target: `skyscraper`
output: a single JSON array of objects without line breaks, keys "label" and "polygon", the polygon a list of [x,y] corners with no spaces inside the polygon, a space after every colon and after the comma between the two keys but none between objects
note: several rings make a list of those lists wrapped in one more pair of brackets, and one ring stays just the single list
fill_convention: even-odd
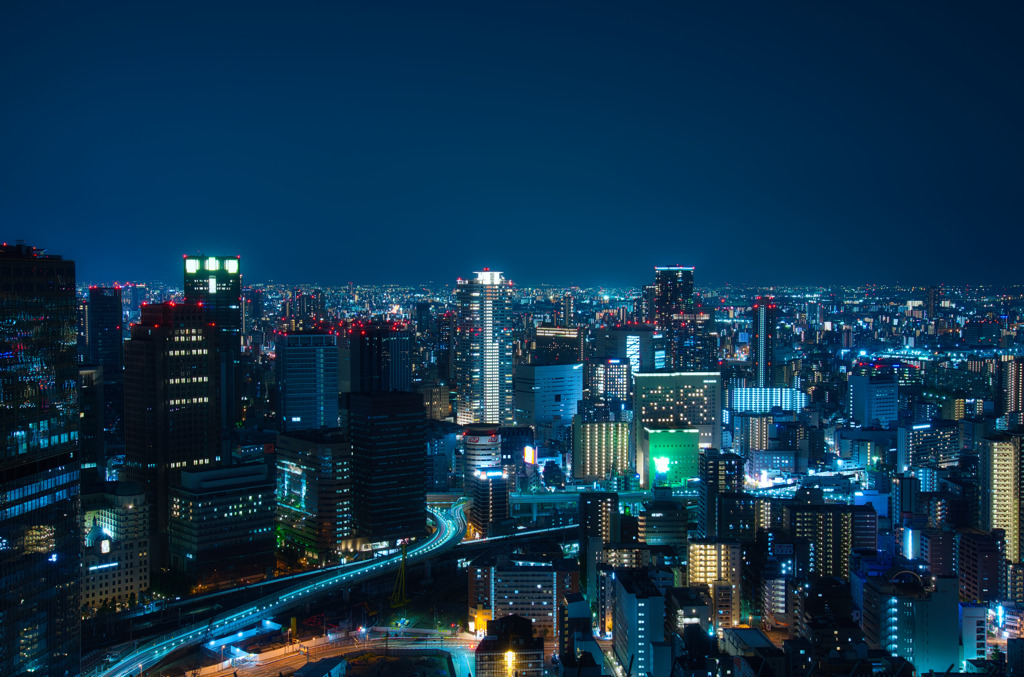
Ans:
[{"label": "skyscraper", "polygon": [[331,334],[301,333],[278,333],[276,341],[276,352],[275,367],[278,389],[278,413],[281,431],[289,431],[338,427],[338,360],[337,337]]},{"label": "skyscraper", "polygon": [[357,534],[374,542],[390,541],[419,536],[426,532],[426,496],[424,480],[426,456],[426,420],[422,397],[416,393],[393,392],[350,393],[347,397],[347,416],[353,451],[354,498],[353,513]]},{"label": "skyscraper", "polygon": [[698,531],[702,536],[713,539],[718,537],[719,511],[719,499],[722,494],[739,492],[743,490],[745,460],[739,455],[714,449],[707,449],[698,456],[698,473],[700,478],[698,504]]},{"label": "skyscraper", "polygon": [[485,423],[512,425],[514,420],[513,387],[513,349],[509,284],[500,272],[485,269],[472,280],[459,280],[455,292],[458,314],[455,359],[455,379],[457,391],[456,422],[460,424]]},{"label": "skyscraper", "polygon": [[75,264],[22,243],[0,246],[0,469],[0,675],[28,674],[77,675],[80,670],[80,611],[81,549],[79,460],[77,456],[79,415],[77,398]]},{"label": "skyscraper", "polygon": [[202,305],[208,322],[216,327],[218,335],[226,337],[219,345],[236,352],[241,349],[242,315],[240,258],[236,256],[197,256],[184,256],[184,293],[186,303]]},{"label": "skyscraper", "polygon": [[374,322],[368,323],[358,322],[353,324],[339,338],[339,392],[400,391],[409,392],[412,388],[412,358],[413,334],[409,325],[397,323]]},{"label": "skyscraper", "polygon": [[207,469],[219,464],[220,427],[217,404],[218,375],[214,328],[205,321],[203,308],[197,305],[164,303],[143,306],[140,323],[132,326],[130,338],[125,345],[125,422],[126,442],[125,459],[127,478],[142,485],[147,493],[153,522],[152,550],[155,564],[162,566],[167,563],[167,533],[170,488],[180,486],[180,472]]},{"label": "skyscraper", "polygon": [[678,266],[661,266],[655,268],[655,323],[658,329],[664,331],[674,328],[677,319],[686,312],[692,312],[693,308],[694,268]]},{"label": "skyscraper", "polygon": [[753,307],[753,319],[750,343],[750,353],[754,375],[754,386],[761,388],[771,387],[775,385],[773,371],[775,363],[775,343],[777,319],[777,308],[773,297],[759,297],[755,301]]},{"label": "skyscraper", "polygon": [[116,287],[90,287],[88,298],[88,333],[89,361],[102,367],[105,378],[119,377],[123,369],[123,339],[122,335],[123,315],[121,288]]}]

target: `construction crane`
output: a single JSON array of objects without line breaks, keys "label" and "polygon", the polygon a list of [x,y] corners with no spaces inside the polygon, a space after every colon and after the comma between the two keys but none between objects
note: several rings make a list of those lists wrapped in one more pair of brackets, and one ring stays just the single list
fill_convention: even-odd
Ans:
[{"label": "construction crane", "polygon": [[391,597],[391,608],[395,609],[403,607],[407,605],[409,600],[406,596],[406,587],[405,583],[406,577],[406,544],[402,544],[402,561],[396,577],[395,585]]}]

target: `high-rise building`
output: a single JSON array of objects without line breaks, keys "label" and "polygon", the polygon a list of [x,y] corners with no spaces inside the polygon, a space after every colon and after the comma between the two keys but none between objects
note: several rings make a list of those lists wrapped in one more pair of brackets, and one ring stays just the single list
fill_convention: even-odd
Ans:
[{"label": "high-rise building", "polygon": [[937,420],[930,423],[923,423],[912,425],[901,425],[897,430],[897,471],[906,472],[924,464],[935,464],[942,468],[955,466],[959,459],[961,448],[960,443],[959,426],[956,421]]},{"label": "high-rise building", "polygon": [[513,353],[512,324],[509,285],[501,273],[484,269],[471,280],[459,280],[455,292],[458,314],[455,347],[455,381],[457,390],[456,422],[460,424],[490,423],[512,426],[514,419],[513,382]]},{"label": "high-rise building", "polygon": [[567,437],[567,432],[577,411],[579,401],[583,399],[583,364],[576,363],[555,365],[519,365],[516,370],[515,381],[515,417],[517,425],[533,427],[542,441],[561,440]]},{"label": "high-rise building", "polygon": [[636,373],[634,388],[634,411],[637,458],[636,469],[640,476],[641,486],[650,487],[650,459],[643,455],[643,442],[642,437],[644,429],[654,430],[677,429],[695,429],[699,431],[699,448],[721,448],[721,414],[722,408],[721,375],[717,372],[670,372],[652,374]]},{"label": "high-rise building", "polygon": [[655,268],[655,297],[654,301],[655,321],[657,328],[663,331],[674,329],[678,321],[684,313],[693,311],[694,268],[678,266],[660,266]]},{"label": "high-rise building", "polygon": [[621,324],[603,328],[595,331],[595,358],[610,358],[628,361],[633,374],[663,371],[668,367],[667,350],[664,335],[651,325],[641,324]]},{"label": "high-rise building", "polygon": [[858,375],[852,374],[848,377],[849,393],[849,416],[866,427],[872,427],[876,421],[880,427],[887,428],[896,423],[898,419],[898,385],[895,379],[890,377],[873,378],[867,375]]},{"label": "high-rise building", "polygon": [[205,321],[203,308],[197,305],[164,303],[142,306],[140,323],[131,327],[131,339],[125,343],[125,470],[128,480],[140,483],[146,491],[153,523],[151,549],[157,566],[167,566],[169,488],[179,485],[181,472],[208,469],[220,463],[220,426],[217,403],[218,376],[214,329]]},{"label": "high-rise building", "polygon": [[102,366],[106,378],[114,378],[123,372],[123,310],[121,289],[117,287],[90,287],[88,297],[88,339],[89,353],[88,362]]},{"label": "high-rise building", "polygon": [[719,369],[718,350],[718,341],[719,337],[716,327],[715,312],[713,308],[701,308],[683,314],[677,325],[671,348],[675,358],[676,371],[715,371]]},{"label": "high-rise building", "polygon": [[850,580],[850,556],[856,550],[875,550],[878,544],[877,525],[877,515],[872,505],[818,504],[808,504],[796,501],[784,504],[782,520],[784,532],[792,538],[804,538],[813,543],[816,554],[813,572],[821,576]]},{"label": "high-rise building", "polygon": [[650,479],[649,486],[681,486],[698,477],[698,465],[700,430],[695,428],[665,429],[653,429],[644,427],[640,435],[640,445],[638,449],[638,458],[648,458],[649,465],[646,470]]},{"label": "high-rise building", "polygon": [[555,617],[558,600],[567,594],[579,592],[579,572],[574,561],[519,554],[495,559],[485,555],[472,562],[469,567],[470,604],[479,604],[483,609],[470,608],[470,616],[478,628],[481,620],[498,619],[510,615],[519,615],[532,621],[534,635],[547,638],[555,638],[558,630]]},{"label": "high-rise building", "polygon": [[691,540],[688,546],[687,586],[706,586],[712,604],[712,614],[713,624],[720,634],[723,629],[737,625],[740,620],[741,555],[742,549],[739,543],[713,540]]},{"label": "high-rise building", "polygon": [[585,365],[584,393],[590,401],[601,403],[605,408],[612,411],[625,409],[630,400],[630,395],[632,388],[631,368],[628,360],[617,358],[596,358],[588,361]]},{"label": "high-rise building", "polygon": [[425,472],[426,422],[422,397],[415,393],[393,392],[368,392],[347,395],[347,415],[353,450],[354,502],[353,515],[357,534],[373,542],[390,542],[422,536],[426,531],[426,493],[423,479]]},{"label": "high-rise building", "polygon": [[274,564],[275,535],[275,479],[271,467],[263,462],[208,470],[182,473],[181,485],[170,490],[169,545],[172,567],[184,573],[191,579],[210,584],[222,582],[233,584],[248,577],[261,576]]},{"label": "high-rise building", "polygon": [[579,363],[584,361],[584,345],[583,334],[577,326],[565,327],[555,327],[547,325],[542,325],[535,328],[534,333],[534,349],[531,359],[531,364],[541,364],[550,365]]},{"label": "high-rise building", "polygon": [[1019,563],[1024,555],[1022,520],[1024,516],[1024,465],[1021,460],[1022,435],[998,434],[982,439],[978,462],[978,483],[980,491],[980,526],[984,531],[1001,530],[1005,533],[1005,556],[1010,563]]},{"label": "high-rise building", "polygon": [[408,392],[412,390],[412,359],[413,333],[409,325],[396,323],[375,322],[365,323],[358,322],[351,325],[338,339],[339,361],[339,392],[399,391]]},{"label": "high-rise building", "polygon": [[0,675],[44,674],[77,675],[80,671],[81,533],[79,491],[77,361],[75,263],[20,243],[0,247],[0,438],[0,621]]},{"label": "high-rise building", "polygon": [[82,608],[95,611],[105,608],[110,611],[132,605],[139,600],[139,595],[150,587],[149,508],[143,488],[135,482],[103,482],[83,487],[82,502],[84,539],[82,565]]},{"label": "high-rise building", "polygon": [[629,467],[630,425],[629,421],[588,421],[581,415],[577,414],[573,419],[572,474],[575,479],[604,479],[611,475],[621,475],[626,473]]},{"label": "high-rise building", "polygon": [[997,415],[1003,415],[1024,410],[1024,358],[1018,357],[1010,359],[1005,359],[999,362],[998,372]]},{"label": "high-rise building", "polygon": [[743,489],[745,459],[739,455],[714,449],[706,449],[698,457],[698,472],[700,480],[698,502],[698,533],[707,538],[717,538],[719,521],[719,498],[722,494],[739,492]]},{"label": "high-rise building", "polygon": [[293,333],[277,335],[275,368],[278,390],[278,405],[280,429],[284,431],[338,427],[338,360],[337,337],[331,334]]},{"label": "high-rise building", "polygon": [[665,675],[669,667],[667,658],[654,648],[664,641],[665,598],[645,572],[623,569],[615,571],[615,591],[613,617],[613,651],[620,664],[626,665],[631,662],[636,675]]},{"label": "high-rise building", "polygon": [[471,477],[467,477],[467,483],[472,485],[472,502],[469,522],[476,531],[485,536],[491,535],[493,526],[507,519],[510,515],[509,506],[509,476],[501,467],[480,469]]},{"label": "high-rise building", "polygon": [[240,256],[209,256],[201,255],[191,256],[185,255],[184,260],[184,294],[186,303],[202,305],[208,322],[212,323],[221,339],[218,346],[236,353],[241,349],[242,317]]},{"label": "high-rise building", "polygon": [[619,540],[619,497],[617,493],[588,491],[579,494],[579,549],[581,582],[588,591],[592,591],[594,583],[593,565],[596,560],[596,551],[606,544]]},{"label": "high-rise building", "polygon": [[465,479],[484,469],[502,466],[502,439],[497,426],[484,425],[469,425],[463,431],[461,437],[461,445],[463,453],[462,471]]},{"label": "high-rise building", "polygon": [[335,429],[299,431],[279,434],[276,443],[276,492],[277,514],[276,543],[279,550],[287,551],[300,561],[320,565],[336,562],[358,547],[353,520],[353,453],[347,430]]},{"label": "high-rise building", "polygon": [[774,373],[777,326],[777,308],[774,297],[762,297],[758,296],[753,305],[753,318],[750,342],[750,355],[754,376],[754,386],[761,388],[771,387],[777,385]]},{"label": "high-rise building", "polygon": [[[79,397],[80,419],[79,444],[81,468],[83,472],[83,481],[96,480],[104,480],[106,475],[105,470],[106,460],[104,430],[105,411],[103,369],[96,365],[81,365],[79,369]],[[90,473],[93,477],[87,477]]]}]

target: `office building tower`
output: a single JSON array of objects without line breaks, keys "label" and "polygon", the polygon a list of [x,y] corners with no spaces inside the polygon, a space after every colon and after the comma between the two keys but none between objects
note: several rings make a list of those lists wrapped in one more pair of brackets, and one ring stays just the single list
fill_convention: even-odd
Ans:
[{"label": "office building tower", "polygon": [[543,677],[545,661],[544,638],[534,635],[534,625],[529,619],[516,615],[510,615],[486,622],[486,637],[479,642],[474,652],[474,674],[478,677]]},{"label": "office building tower", "polygon": [[104,429],[105,411],[103,369],[97,365],[81,365],[78,370],[79,378],[79,404],[80,416],[79,443],[80,459],[83,481],[103,481],[106,477],[105,433]]},{"label": "office building tower", "polygon": [[89,353],[88,362],[102,366],[105,373],[111,378],[123,372],[123,310],[121,289],[117,287],[90,287],[88,297],[88,339]]},{"label": "office building tower", "polygon": [[848,377],[849,395],[849,414],[851,419],[866,427],[877,427],[888,428],[898,421],[898,385],[895,379],[888,377],[873,378],[867,375],[858,375],[852,374]]},{"label": "office building tower", "polygon": [[40,674],[77,675],[80,670],[80,628],[81,536],[79,492],[77,360],[75,263],[20,243],[0,247],[0,402],[0,497],[0,617],[0,675]]},{"label": "office building tower", "polygon": [[650,546],[669,546],[676,548],[684,549],[688,541],[690,522],[690,515],[686,505],[681,501],[659,499],[645,503],[643,508],[637,517],[639,541]]},{"label": "office building tower", "polygon": [[218,414],[222,430],[221,436],[225,451],[231,432],[245,417],[244,403],[240,395],[243,376],[239,358],[242,347],[243,321],[241,286],[240,260],[238,256],[223,257],[217,256],[184,256],[184,297],[187,304],[202,305],[206,322],[214,327],[216,336],[215,347],[217,358],[218,379]]},{"label": "office building tower", "polygon": [[347,409],[350,437],[353,449],[354,501],[353,517],[358,535],[371,541],[394,543],[401,539],[420,537],[426,532],[426,498],[423,480],[425,468],[426,422],[422,398],[414,393],[392,392],[372,392],[348,394]]},{"label": "office building tower", "polygon": [[573,419],[572,464],[572,474],[575,479],[603,480],[612,475],[621,475],[627,473],[629,466],[630,426],[629,421],[587,421],[583,415],[577,414]]},{"label": "office building tower", "polygon": [[478,471],[488,468],[502,466],[502,439],[497,426],[481,425],[470,425],[463,430],[460,442],[462,449],[462,469],[464,477],[470,477]]},{"label": "office building tower", "polygon": [[719,510],[719,498],[721,494],[738,492],[742,491],[744,480],[744,468],[745,460],[739,455],[714,449],[706,449],[698,457],[698,474],[700,478],[698,500],[698,531],[704,538],[718,538]]},{"label": "office building tower", "polygon": [[740,606],[741,562],[742,548],[738,542],[694,539],[690,542],[687,549],[688,560],[687,575],[687,585],[691,587],[699,586],[706,590],[712,602],[712,623],[720,635],[723,629],[740,624]]},{"label": "office building tower", "polygon": [[424,383],[414,388],[414,391],[423,396],[427,419],[439,421],[449,420],[451,411],[450,396],[450,389],[448,386],[431,383]]},{"label": "office building tower", "polygon": [[472,500],[469,523],[480,534],[486,537],[494,534],[492,529],[510,517],[509,503],[509,474],[499,467],[478,470],[473,476],[467,478],[467,483],[472,485]]},{"label": "office building tower", "polygon": [[762,297],[758,296],[753,305],[752,328],[750,342],[750,358],[754,375],[754,386],[761,388],[776,386],[776,379],[774,374],[777,325],[777,307],[773,297]]},{"label": "office building tower", "polygon": [[184,260],[184,295],[186,303],[202,305],[208,322],[214,326],[219,337],[218,346],[236,353],[241,349],[242,317],[240,257],[234,256],[207,256],[203,255],[189,256],[185,255]]},{"label": "office building tower", "polygon": [[978,462],[978,484],[980,492],[980,526],[985,531],[1002,530],[1005,535],[1005,556],[1010,563],[1019,563],[1024,555],[1024,545],[1022,535],[1022,512],[1024,504],[1024,465],[1021,461],[1022,436],[1018,434],[997,434],[982,439]]},{"label": "office building tower", "polygon": [[959,662],[958,623],[954,622],[958,615],[957,583],[955,578],[943,577],[922,577],[911,571],[901,571],[896,569],[883,576],[869,576],[864,584],[862,625],[865,639],[870,648],[881,649],[910,661],[921,675],[927,672],[945,672]]},{"label": "office building tower", "polygon": [[733,425],[733,435],[732,450],[750,461],[754,452],[767,450],[772,448],[771,443],[775,433],[775,415],[768,413],[755,414],[747,412],[734,414],[732,421]]},{"label": "office building tower", "polygon": [[519,365],[516,370],[515,381],[515,421],[517,425],[534,427],[541,441],[564,440],[568,435],[568,430],[577,411],[579,401],[583,399],[583,364],[576,363],[559,365]]},{"label": "office building tower", "polygon": [[347,430],[335,429],[300,431],[278,434],[276,444],[276,544],[278,549],[289,553],[300,563],[322,566],[337,562],[344,556],[353,554],[358,546],[353,519],[353,449]]},{"label": "office building tower", "polygon": [[961,529],[956,532],[955,547],[956,567],[959,584],[959,599],[977,603],[987,603],[1007,598],[1005,533],[999,530],[988,532],[972,529]]},{"label": "office building tower", "polygon": [[150,587],[149,510],[144,490],[139,484],[132,482],[101,482],[84,486],[81,499],[83,518],[82,596],[81,605],[87,612],[95,612],[101,609],[112,611],[132,606],[139,601],[139,595]]},{"label": "office building tower", "polygon": [[640,475],[641,487],[650,487],[650,459],[643,455],[643,430],[695,429],[699,431],[699,448],[721,448],[721,414],[722,408],[721,375],[716,372],[669,372],[652,374],[636,374],[634,386],[634,410],[637,458],[636,469]]},{"label": "office building tower", "polygon": [[716,326],[715,313],[714,308],[700,308],[690,312],[684,313],[677,323],[671,348],[674,355],[674,364],[677,371],[718,371],[718,341],[719,337]]},{"label": "office building tower", "polygon": [[267,569],[274,566],[276,501],[274,469],[264,462],[193,472],[182,472],[180,486],[170,489],[169,545],[172,567],[190,578],[207,585],[222,583],[233,585],[249,577],[262,577]]},{"label": "office building tower", "polygon": [[485,555],[469,564],[470,604],[477,600],[483,609],[470,608],[470,618],[476,619],[476,627],[480,627],[479,621],[513,615],[522,616],[532,621],[535,635],[546,638],[557,638],[555,611],[559,600],[567,594],[579,592],[579,571],[575,561],[522,554],[514,554],[507,557],[492,558]]},{"label": "office building tower", "polygon": [[625,360],[629,363],[632,374],[647,373],[665,370],[667,366],[666,355],[666,347],[663,335],[651,325],[639,324],[622,324],[595,330],[595,357],[599,359],[606,358]]},{"label": "office building tower", "polygon": [[684,313],[693,311],[694,267],[662,266],[655,268],[655,279],[654,318],[656,327],[660,330],[665,331],[674,329],[678,321]]},{"label": "office building tower", "polygon": [[151,550],[157,566],[168,566],[167,550],[169,489],[179,485],[181,472],[208,469],[220,463],[220,427],[217,403],[217,369],[214,328],[205,321],[203,308],[196,305],[165,303],[142,306],[140,323],[131,327],[131,338],[125,343],[125,478],[143,485],[151,508],[152,534]]},{"label": "office building tower", "polygon": [[617,358],[596,358],[585,363],[584,395],[592,402],[599,403],[610,411],[620,411],[626,408],[629,402],[632,389],[631,367],[628,360]]},{"label": "office building tower", "polygon": [[576,327],[575,318],[575,299],[570,292],[566,292],[563,296],[560,302],[559,313],[559,326],[567,328]]},{"label": "office building tower", "polygon": [[409,393],[412,389],[412,367],[413,333],[409,325],[396,323],[372,322],[366,323],[358,322],[351,325],[338,339],[339,363],[338,367],[339,383],[338,392],[402,391]]},{"label": "office building tower", "polygon": [[286,432],[309,429],[338,427],[338,360],[337,337],[331,334],[298,333],[290,334],[278,333],[276,341],[276,353],[275,368],[278,391],[278,404],[280,429]]},{"label": "office building tower", "polygon": [[665,675],[669,666],[663,651],[656,649],[664,643],[665,598],[644,571],[624,570],[615,571],[615,590],[613,620],[614,633],[612,645],[615,656],[621,665],[631,664],[636,675]]},{"label": "office building tower", "polygon": [[583,333],[577,326],[565,327],[556,327],[542,324],[534,329],[534,349],[530,359],[531,364],[554,365],[580,363],[584,361],[584,338]]},{"label": "office building tower", "polygon": [[508,283],[500,272],[486,270],[476,273],[476,279],[458,281],[455,296],[458,312],[455,345],[454,375],[457,392],[456,411],[456,422],[460,424],[489,423],[500,425],[512,425],[514,420],[513,381],[513,350],[511,304]]}]

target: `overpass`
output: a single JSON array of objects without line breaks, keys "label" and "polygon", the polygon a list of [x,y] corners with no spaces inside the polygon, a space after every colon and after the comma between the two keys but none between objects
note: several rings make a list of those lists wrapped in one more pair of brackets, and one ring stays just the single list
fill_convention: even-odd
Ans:
[{"label": "overpass", "polygon": [[[133,677],[156,665],[169,655],[181,649],[201,643],[215,633],[221,635],[240,630],[258,621],[269,618],[300,604],[308,602],[332,588],[349,586],[364,579],[378,576],[396,568],[401,564],[402,556],[398,554],[364,562],[357,562],[327,571],[323,571],[287,589],[225,611],[208,622],[193,624],[152,640],[134,650],[109,667],[100,667],[87,673],[85,677]],[[458,544],[465,535],[466,523],[462,504],[458,503],[444,511],[428,508],[428,512],[436,527],[432,535],[407,551],[407,561],[413,562],[434,556]]]}]

